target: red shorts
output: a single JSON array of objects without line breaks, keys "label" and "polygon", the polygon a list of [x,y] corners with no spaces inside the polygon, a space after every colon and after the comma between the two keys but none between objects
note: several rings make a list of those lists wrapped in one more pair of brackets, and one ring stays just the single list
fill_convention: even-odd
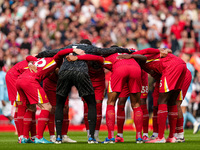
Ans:
[{"label": "red shorts", "polygon": [[6,80],[7,89],[8,93],[9,101],[10,99],[12,106],[13,104],[17,97],[17,96],[16,81],[18,77],[10,73],[7,73],[5,78]]},{"label": "red shorts", "polygon": [[129,89],[130,93],[136,93],[141,92],[141,68],[137,66],[133,65],[122,65],[115,69],[113,69],[113,70],[110,81],[109,80],[108,90],[109,94],[111,92],[121,92],[125,84],[127,84]]},{"label": "red shorts", "polygon": [[183,85],[183,82],[182,82],[185,78],[186,73],[187,71],[186,64],[180,64],[177,66],[172,67],[168,67],[163,71],[160,81],[160,85],[159,92],[162,93],[168,92],[172,90],[181,90]]},{"label": "red shorts", "polygon": [[56,106],[56,91],[48,91],[45,89],[44,88],[45,94],[46,92],[47,98],[48,98],[50,103],[52,106]]},{"label": "red shorts", "polygon": [[130,95],[130,93],[127,85],[126,83],[123,87],[123,88],[119,96],[119,98],[122,97],[129,97]]},{"label": "red shorts", "polygon": [[94,89],[95,95],[95,99],[97,100],[101,100],[102,101],[104,97],[105,87],[105,80],[101,80],[103,81],[93,82],[92,83]]},{"label": "red shorts", "polygon": [[[56,91],[53,91],[44,89],[46,94],[49,101],[52,106],[56,106]],[[69,101],[69,100],[68,96],[65,103],[65,105],[68,105]]]},{"label": "red shorts", "polygon": [[[142,84],[141,96],[139,97],[142,99],[146,99],[148,95],[148,74],[144,71],[142,70],[141,74]],[[121,93],[120,93],[119,97],[128,97],[129,95],[129,90],[127,84],[125,84],[123,88]]]},{"label": "red shorts", "polygon": [[[43,88],[51,105],[54,106],[56,106],[56,87],[57,83],[47,78],[44,80],[43,81]],[[69,101],[69,100],[68,96],[65,103],[65,105],[68,105]]]},{"label": "red shorts", "polygon": [[186,94],[191,82],[192,78],[191,72],[187,69],[187,70],[183,84],[182,88],[178,97],[177,100],[184,100]]},{"label": "red shorts", "polygon": [[40,104],[44,103],[48,103],[49,101],[46,94],[44,90],[40,85],[38,81],[34,80],[26,79],[22,78],[24,79],[18,79],[16,83],[17,90],[19,94],[20,98],[20,99],[23,103],[24,104],[36,104],[40,103]]}]

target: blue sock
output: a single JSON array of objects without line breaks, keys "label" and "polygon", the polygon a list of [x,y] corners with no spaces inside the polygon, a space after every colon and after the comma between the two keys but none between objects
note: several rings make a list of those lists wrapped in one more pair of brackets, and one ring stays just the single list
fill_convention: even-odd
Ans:
[{"label": "blue sock", "polygon": [[185,129],[185,127],[187,120],[187,112],[185,113],[183,113],[184,120],[183,125],[183,129]]},{"label": "blue sock", "polygon": [[11,121],[11,124],[15,126],[15,123],[13,118]]},{"label": "blue sock", "polygon": [[187,112],[187,116],[188,120],[192,122],[193,125],[196,121],[196,120],[193,115],[189,112]]}]

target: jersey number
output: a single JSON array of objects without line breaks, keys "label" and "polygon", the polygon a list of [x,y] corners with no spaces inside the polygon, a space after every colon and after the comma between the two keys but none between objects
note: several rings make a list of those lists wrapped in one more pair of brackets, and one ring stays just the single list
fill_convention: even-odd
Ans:
[{"label": "jersey number", "polygon": [[39,60],[40,61],[35,62],[34,66],[35,65],[38,67],[44,67],[46,64],[46,60],[43,58]]}]

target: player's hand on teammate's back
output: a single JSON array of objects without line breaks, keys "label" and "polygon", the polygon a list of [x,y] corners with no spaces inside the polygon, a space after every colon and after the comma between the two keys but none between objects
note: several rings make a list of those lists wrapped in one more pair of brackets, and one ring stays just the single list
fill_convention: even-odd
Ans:
[{"label": "player's hand on teammate's back", "polygon": [[74,52],[79,55],[85,55],[85,51],[80,49],[74,48],[73,51]]},{"label": "player's hand on teammate's back", "polygon": [[32,74],[34,72],[37,73],[37,66],[33,65],[29,65],[29,69]]},{"label": "player's hand on teammate's back", "polygon": [[167,53],[172,53],[172,50],[167,48],[159,48],[160,52],[160,57],[162,58],[167,56],[169,54]]},{"label": "player's hand on teammate's back", "polygon": [[69,62],[71,61],[75,61],[79,58],[77,56],[69,55],[67,56],[66,57]]},{"label": "player's hand on teammate's back", "polygon": [[123,54],[125,55],[120,55],[116,58],[121,59],[128,59],[132,58],[132,55],[131,55]]},{"label": "player's hand on teammate's back", "polygon": [[54,72],[58,75],[59,69],[60,68],[56,68]]}]

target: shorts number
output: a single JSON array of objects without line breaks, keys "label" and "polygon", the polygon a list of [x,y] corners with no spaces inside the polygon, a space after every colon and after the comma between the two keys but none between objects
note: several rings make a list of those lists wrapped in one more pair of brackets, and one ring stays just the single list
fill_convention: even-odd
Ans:
[{"label": "shorts number", "polygon": [[162,80],[160,80],[160,89],[162,86]]},{"label": "shorts number", "polygon": [[142,86],[141,94],[142,93],[148,93],[148,86]]}]

